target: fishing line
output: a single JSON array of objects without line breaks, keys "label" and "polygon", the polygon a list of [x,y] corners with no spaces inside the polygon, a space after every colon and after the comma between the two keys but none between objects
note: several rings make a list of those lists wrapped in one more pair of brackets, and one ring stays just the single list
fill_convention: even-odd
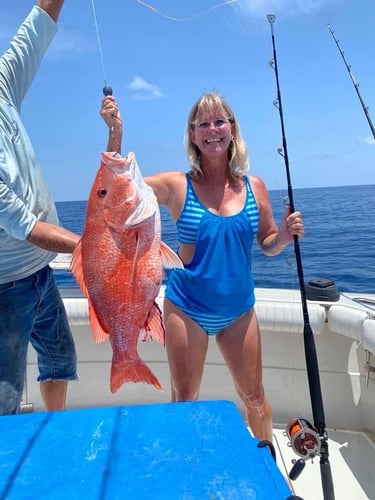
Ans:
[{"label": "fishing line", "polygon": [[104,80],[103,94],[106,96],[108,95],[112,95],[112,89],[107,83],[106,73],[105,69],[104,60],[101,41],[98,24],[94,0],[91,0],[92,9],[95,27],[96,29],[97,40],[100,57]]},{"label": "fishing line", "polygon": [[[300,288],[304,327],[303,332],[305,356],[311,403],[315,429],[305,419],[297,419],[289,424],[289,430],[291,445],[296,453],[304,457],[297,460],[289,474],[290,479],[296,479],[302,470],[307,459],[319,455],[320,461],[321,480],[324,500],[335,500],[332,475],[328,455],[328,443],[318,363],[316,349],[313,332],[310,324],[303,273],[302,262],[298,236],[294,234],[294,245]],[[274,101],[274,105],[278,109],[279,113],[282,136],[282,148],[278,149],[284,159],[288,185],[288,201],[291,212],[295,212],[288,154],[280,87],[273,25],[277,16],[270,13],[267,18],[270,24],[271,30],[273,53],[273,57],[270,62],[270,66],[274,69],[277,89],[277,97]]]},{"label": "fishing line", "polygon": [[207,9],[198,13],[198,14],[188,17],[183,18],[175,17],[169,15],[162,12],[153,6],[147,3],[142,0],[136,0],[136,2],[145,7],[149,9],[153,12],[169,20],[174,21],[180,22],[191,21],[208,14],[213,11],[221,7],[237,2],[239,0],[226,0]]}]

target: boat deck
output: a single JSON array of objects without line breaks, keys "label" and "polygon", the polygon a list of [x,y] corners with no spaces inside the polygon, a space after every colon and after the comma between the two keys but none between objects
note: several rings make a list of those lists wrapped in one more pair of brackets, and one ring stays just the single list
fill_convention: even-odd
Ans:
[{"label": "boat deck", "polygon": [[[329,459],[334,485],[335,496],[336,500],[375,500],[375,444],[365,433],[336,430],[328,430]],[[319,456],[312,461],[308,460],[297,480],[289,481],[289,485],[293,492],[305,500],[324,500],[321,484]],[[288,437],[284,434],[285,426],[274,425],[274,444],[276,449],[277,463],[286,479],[293,465],[292,460],[300,459],[288,445]]]}]

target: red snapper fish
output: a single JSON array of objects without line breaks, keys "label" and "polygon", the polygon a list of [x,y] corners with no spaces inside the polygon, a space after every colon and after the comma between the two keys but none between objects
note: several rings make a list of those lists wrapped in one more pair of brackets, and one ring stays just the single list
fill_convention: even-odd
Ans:
[{"label": "red snapper fish", "polygon": [[149,341],[157,341],[165,345],[165,331],[160,310],[155,300],[159,292],[162,280],[163,268],[183,267],[182,262],[172,249],[161,241],[160,211],[153,190],[144,182],[133,152],[125,158],[113,153],[103,152],[101,165],[96,175],[89,197],[83,234],[73,253],[71,269],[81,289],[88,299],[89,313],[89,320],[95,341],[99,343],[109,338],[113,351],[110,382],[110,389],[113,394],[126,382],[145,382],[162,391],[162,386],[157,378],[139,356],[137,348],[138,339]]}]

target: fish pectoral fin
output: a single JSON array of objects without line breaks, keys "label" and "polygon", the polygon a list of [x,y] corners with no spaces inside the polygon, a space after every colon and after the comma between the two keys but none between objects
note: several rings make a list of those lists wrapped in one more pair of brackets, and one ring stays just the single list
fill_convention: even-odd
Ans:
[{"label": "fish pectoral fin", "polygon": [[146,321],[144,327],[141,331],[142,335],[141,336],[141,341],[156,341],[160,343],[165,346],[165,330],[163,321],[162,317],[162,313],[157,303],[155,302]]},{"label": "fish pectoral fin", "polygon": [[89,296],[83,272],[82,259],[82,237],[78,242],[73,252],[70,267],[70,269],[79,285],[82,292],[86,297],[90,297]]},{"label": "fish pectoral fin", "polygon": [[100,343],[108,340],[109,334],[102,325],[96,313],[94,306],[88,297],[89,320],[94,339],[96,343]]},{"label": "fish pectoral fin", "polygon": [[183,262],[182,261],[176,253],[167,245],[162,241],[161,244],[161,255],[162,265],[164,269],[180,268],[184,268]]},{"label": "fish pectoral fin", "polygon": [[82,237],[77,244],[73,252],[72,259],[70,267],[71,272],[73,273],[83,293],[88,299],[88,310],[89,320],[95,342],[100,343],[108,339],[108,334],[101,324],[97,316],[94,306],[91,301],[90,296],[86,284],[83,272],[82,259],[82,250],[81,246]]}]

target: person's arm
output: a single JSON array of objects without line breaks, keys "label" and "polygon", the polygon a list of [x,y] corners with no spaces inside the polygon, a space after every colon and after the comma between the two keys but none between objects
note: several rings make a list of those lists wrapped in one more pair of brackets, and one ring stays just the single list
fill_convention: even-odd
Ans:
[{"label": "person's arm", "polygon": [[282,252],[285,247],[293,241],[294,235],[297,235],[300,239],[304,234],[304,229],[301,214],[298,212],[290,213],[289,207],[286,207],[285,212],[279,227],[275,223],[268,191],[263,181],[258,177],[251,176],[251,183],[258,206],[259,212],[259,224],[257,237],[259,245],[263,253],[269,256],[277,255]]},{"label": "person's arm", "polygon": [[29,211],[22,200],[0,179],[0,228],[14,238],[22,240],[27,239],[29,242],[52,252],[71,253],[80,238],[80,236],[71,232],[68,230],[52,223],[37,220],[35,215]]},{"label": "person's arm", "polygon": [[10,43],[8,49],[0,58],[0,92],[2,97],[9,101],[20,111],[22,102],[33,80],[38,69],[43,56],[52,40],[57,30],[57,25],[53,17],[57,18],[63,4],[63,0],[39,0],[32,9],[24,21],[20,26]]},{"label": "person's arm", "polygon": [[36,4],[36,5],[42,9],[56,22],[57,22],[61,10],[64,2],[64,0],[38,0]]},{"label": "person's arm", "polygon": [[31,243],[48,251],[60,253],[72,253],[80,238],[80,236],[60,226],[41,221],[37,221],[27,239]]},{"label": "person's arm", "polygon": [[300,239],[304,234],[301,216],[300,212],[295,212],[291,214],[289,207],[286,207],[285,212],[279,227],[267,234],[263,239],[259,236],[259,243],[260,247],[265,254],[269,256],[277,255],[289,244],[293,241],[293,236],[297,235]]},{"label": "person's arm", "polygon": [[105,96],[102,101],[102,106],[100,112],[100,114],[108,127],[109,131],[107,150],[109,152],[115,152],[121,155],[122,143],[122,134],[123,130],[122,125],[122,120],[118,105],[115,97],[111,96]]}]

